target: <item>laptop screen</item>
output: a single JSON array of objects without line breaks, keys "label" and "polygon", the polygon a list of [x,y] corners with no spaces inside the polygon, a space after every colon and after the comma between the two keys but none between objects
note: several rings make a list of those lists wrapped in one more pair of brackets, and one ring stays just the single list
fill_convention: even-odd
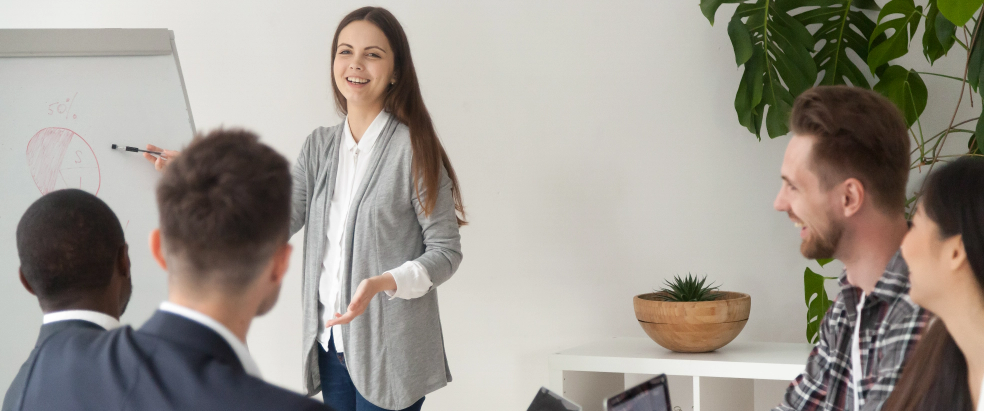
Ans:
[{"label": "laptop screen", "polygon": [[628,390],[607,400],[605,408],[609,411],[670,411],[670,404],[665,375],[660,375]]},{"label": "laptop screen", "polygon": [[537,393],[533,401],[530,405],[527,411],[579,411],[583,410],[580,406],[545,388],[541,388]]}]

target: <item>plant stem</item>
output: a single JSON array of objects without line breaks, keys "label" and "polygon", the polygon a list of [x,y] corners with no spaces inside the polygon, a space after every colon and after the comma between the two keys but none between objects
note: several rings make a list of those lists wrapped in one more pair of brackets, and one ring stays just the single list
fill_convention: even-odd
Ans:
[{"label": "plant stem", "polygon": [[[941,151],[950,131],[954,126],[955,119],[959,111],[963,96],[966,88],[962,86],[960,96],[957,103],[956,108],[952,117],[950,123],[937,146],[934,150],[934,157],[928,172],[931,172]],[[963,81],[966,81],[968,74],[972,49],[975,46],[977,35],[980,29],[981,24],[975,25],[975,30],[969,42],[970,46],[967,55],[967,61],[965,65],[965,71],[963,75]],[[984,9],[983,7],[980,15],[983,20],[984,18]],[[964,27],[965,32],[968,30]]]},{"label": "plant stem", "polygon": [[940,159],[957,158],[968,156],[975,157],[984,157],[984,155],[980,154],[971,154],[967,153],[969,154],[949,155],[939,157]]},{"label": "plant stem", "polygon": [[960,78],[953,76],[945,75],[936,73],[928,72],[919,72],[917,71],[918,74],[925,75],[929,75],[941,77],[955,80],[957,81],[966,82],[966,81]]},{"label": "plant stem", "polygon": [[[924,135],[921,124],[921,120],[920,117],[922,116],[917,116],[916,121],[918,127],[920,139],[921,140],[923,139]],[[910,86],[909,90],[909,94],[910,98],[914,103],[916,101]]]},{"label": "plant stem", "polygon": [[[913,139],[918,143],[917,148],[920,152],[919,160],[918,158],[916,162],[921,162],[925,155],[924,146],[925,144],[922,139],[922,135],[916,136],[910,127],[909,131]],[[910,165],[910,170],[912,167]]]},{"label": "plant stem", "polygon": [[[844,13],[843,13],[841,25],[839,29],[838,38],[843,39],[844,31],[847,25],[848,18],[848,14],[850,13],[853,0],[849,0],[844,6]],[[836,83],[838,77],[836,71],[839,67],[838,60],[839,62],[840,51],[834,53],[834,62],[832,67],[835,72],[831,77],[832,85]],[[843,47],[842,42],[839,42],[837,46],[839,48]]]},{"label": "plant stem", "polygon": [[[953,125],[949,130],[959,130],[957,127],[971,122],[978,121],[981,117],[975,117],[961,122]],[[925,144],[931,142],[936,139],[943,135],[946,130],[945,130],[936,134],[929,139],[922,143]],[[911,151],[910,155],[915,153],[919,150],[919,146],[915,149]]]},{"label": "plant stem", "polygon": [[970,50],[968,46],[958,38],[954,35],[955,36],[951,36],[956,42],[957,43],[966,50],[968,51]]}]

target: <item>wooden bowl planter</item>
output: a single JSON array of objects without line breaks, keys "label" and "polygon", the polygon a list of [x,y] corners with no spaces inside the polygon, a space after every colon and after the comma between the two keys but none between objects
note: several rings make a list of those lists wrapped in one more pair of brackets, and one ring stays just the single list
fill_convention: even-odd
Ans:
[{"label": "wooden bowl planter", "polygon": [[748,294],[733,292],[718,292],[722,295],[715,301],[685,302],[662,301],[659,297],[662,292],[638,295],[634,299],[634,308],[639,323],[650,338],[663,347],[673,351],[693,353],[713,351],[730,343],[742,330],[747,322],[750,311],[751,299]]}]

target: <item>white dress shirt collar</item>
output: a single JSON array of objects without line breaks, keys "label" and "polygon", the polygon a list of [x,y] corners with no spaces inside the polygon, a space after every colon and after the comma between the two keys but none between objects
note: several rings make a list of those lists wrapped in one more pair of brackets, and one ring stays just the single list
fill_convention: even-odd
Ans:
[{"label": "white dress shirt collar", "polygon": [[980,395],[984,393],[984,381],[982,381],[982,385],[981,390],[979,395],[978,404],[977,411],[984,411],[984,399]]},{"label": "white dress shirt collar", "polygon": [[243,366],[246,373],[254,377],[262,379],[262,376],[256,363],[252,358],[246,345],[235,336],[230,330],[220,323],[210,317],[195,310],[166,301],[160,305],[159,309],[185,318],[198,323],[210,329],[220,335],[231,347]]},{"label": "white dress shirt collar", "polygon": [[376,117],[366,130],[357,144],[348,123],[347,115],[344,122],[343,144],[345,149],[350,152],[358,148],[360,152],[364,153],[371,150],[382,131],[384,127],[391,117],[390,113],[382,110]]},{"label": "white dress shirt collar", "polygon": [[43,317],[43,324],[47,324],[60,321],[73,320],[81,320],[93,323],[107,330],[118,328],[120,324],[119,320],[101,312],[86,310],[64,310],[45,314]]}]

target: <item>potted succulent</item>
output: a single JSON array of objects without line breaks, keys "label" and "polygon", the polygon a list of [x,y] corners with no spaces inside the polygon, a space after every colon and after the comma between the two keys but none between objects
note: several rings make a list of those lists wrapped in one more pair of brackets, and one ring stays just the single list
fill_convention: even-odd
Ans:
[{"label": "potted succulent", "polygon": [[637,319],[648,336],[664,348],[680,352],[706,352],[713,351],[730,343],[741,331],[747,322],[750,310],[750,296],[744,293],[720,291],[718,286],[706,283],[706,276],[700,279],[688,273],[686,279],[675,275],[673,282],[666,280],[666,287],[652,293],[643,294],[634,297],[634,307]]}]

